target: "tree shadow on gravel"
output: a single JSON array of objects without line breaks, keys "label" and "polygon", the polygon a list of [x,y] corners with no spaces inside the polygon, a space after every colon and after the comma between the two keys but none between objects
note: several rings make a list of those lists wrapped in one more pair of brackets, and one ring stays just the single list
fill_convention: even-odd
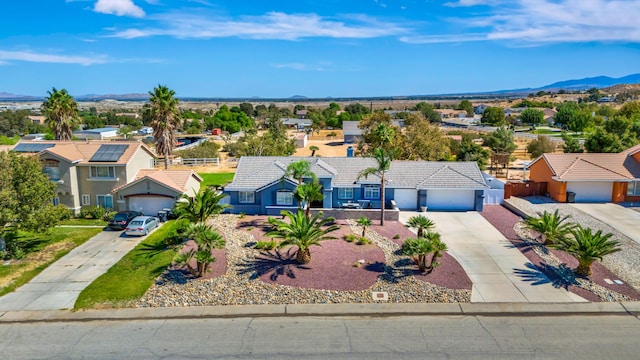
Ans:
[{"label": "tree shadow on gravel", "polygon": [[297,263],[295,259],[295,251],[292,255],[292,249],[288,249],[286,253],[276,250],[272,252],[262,252],[254,260],[239,264],[240,269],[239,274],[251,274],[251,280],[257,279],[265,274],[269,274],[269,278],[273,281],[275,281],[281,276],[286,276],[290,278],[296,278],[295,270],[309,270],[310,268],[302,264]]},{"label": "tree shadow on gravel", "polygon": [[537,248],[544,254],[548,254],[549,251],[547,247],[541,243],[530,241],[524,241],[519,239],[517,240],[512,240],[510,248],[517,248],[520,252],[524,254],[533,251]]},{"label": "tree shadow on gravel", "polygon": [[268,232],[272,230],[273,226],[267,222],[262,219],[255,219],[253,220],[242,220],[238,221],[238,223],[237,228],[243,230],[254,228],[264,232]]},{"label": "tree shadow on gravel", "polygon": [[182,285],[186,284],[190,280],[195,279],[195,277],[186,270],[184,269],[171,267],[156,280],[156,285],[163,285],[167,283],[179,284]]},{"label": "tree shadow on gravel", "polygon": [[[550,284],[555,288],[560,288],[568,290],[569,286],[578,285],[578,283],[573,275],[571,270],[563,264],[559,266],[553,266],[546,264],[542,264],[542,266],[537,266],[529,262],[524,265],[529,269],[513,269],[515,274],[520,277],[523,281],[530,282],[534,286],[546,284]],[[558,275],[563,273],[563,276]]]}]

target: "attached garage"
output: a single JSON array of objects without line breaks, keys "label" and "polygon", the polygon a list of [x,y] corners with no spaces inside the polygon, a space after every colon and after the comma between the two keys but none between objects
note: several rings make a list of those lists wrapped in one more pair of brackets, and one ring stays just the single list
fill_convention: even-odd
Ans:
[{"label": "attached garage", "polygon": [[401,210],[416,210],[418,207],[418,191],[415,189],[395,189],[393,198],[396,203],[397,207]]},{"label": "attached garage", "polygon": [[164,196],[142,195],[137,196],[132,196],[128,197],[128,209],[131,210],[139,211],[149,216],[157,216],[157,212],[165,208],[173,208],[176,199]]},{"label": "attached garage", "polygon": [[575,192],[575,202],[609,202],[612,200],[613,186],[613,182],[592,182],[587,181],[583,182],[567,182],[567,192]]},{"label": "attached garage", "polygon": [[427,190],[427,201],[426,201],[428,210],[475,210],[475,190],[438,190]]}]

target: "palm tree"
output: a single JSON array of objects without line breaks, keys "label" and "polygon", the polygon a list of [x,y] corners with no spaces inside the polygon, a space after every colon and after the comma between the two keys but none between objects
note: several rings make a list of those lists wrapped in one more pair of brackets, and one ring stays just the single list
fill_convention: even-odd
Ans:
[{"label": "palm tree", "polygon": [[311,156],[312,157],[314,157],[317,150],[318,152],[319,148],[320,147],[313,145],[312,145],[308,148],[312,151]]},{"label": "palm tree", "polygon": [[332,223],[336,220],[331,217],[323,218],[321,212],[311,217],[307,217],[302,210],[298,210],[296,214],[289,211],[282,211],[282,215],[287,217],[289,222],[271,217],[268,218],[268,223],[276,228],[268,233],[267,236],[284,239],[278,246],[281,247],[291,245],[299,247],[296,253],[296,261],[300,264],[305,264],[311,262],[311,256],[309,248],[314,245],[320,246],[320,241],[336,238],[326,235],[339,229],[339,226]]},{"label": "palm tree", "polygon": [[301,185],[297,186],[293,194],[301,209],[302,204],[306,203],[305,214],[308,218],[310,215],[310,211],[312,202],[316,201],[320,201],[324,199],[324,195],[323,193],[321,184],[315,179],[312,183],[305,183]]},{"label": "palm tree", "polygon": [[[197,224],[191,224],[188,231],[188,237],[194,240],[196,247],[187,252],[180,254],[176,259],[176,263],[185,265],[192,274],[197,277],[201,277],[209,271],[209,265],[217,260],[211,255],[211,250],[224,247],[225,241],[220,234],[215,231],[209,226],[203,223]],[[194,258],[196,262],[196,266],[192,268],[191,262]]]},{"label": "palm tree", "polygon": [[58,90],[54,87],[51,91],[47,91],[48,95],[45,99],[41,107],[46,118],[47,124],[53,133],[56,140],[72,140],[72,131],[75,124],[78,112],[77,104],[73,97],[64,89]]},{"label": "palm tree", "polygon": [[310,177],[315,180],[315,174],[310,170],[311,165],[308,161],[304,160],[300,160],[298,161],[294,161],[289,163],[285,171],[285,177],[291,177],[297,180],[300,186],[303,182],[303,177]]},{"label": "palm tree", "polygon": [[391,159],[386,151],[381,148],[376,148],[374,151],[374,158],[377,164],[376,166],[367,168],[361,171],[358,175],[358,180],[363,177],[366,179],[369,175],[375,175],[380,177],[381,181],[380,189],[381,201],[381,208],[380,225],[384,226],[385,195],[385,173],[389,170],[391,163]]},{"label": "palm tree", "polygon": [[409,218],[407,223],[405,226],[409,228],[417,228],[417,235],[419,238],[423,237],[425,231],[429,231],[435,227],[435,223],[431,220],[422,215],[413,216]]},{"label": "palm tree", "polygon": [[358,225],[362,227],[362,237],[365,237],[366,235],[366,230],[370,225],[371,227],[372,223],[370,219],[364,216],[363,216],[356,221],[356,222]]},{"label": "palm tree", "polygon": [[146,118],[151,120],[150,125],[153,129],[153,134],[156,144],[156,152],[163,155],[165,160],[165,169],[169,168],[169,157],[176,141],[175,132],[180,123],[180,113],[178,107],[179,100],[174,97],[175,91],[163,85],[159,85],[151,92],[149,92],[150,98],[145,106],[144,111]]},{"label": "palm tree", "polygon": [[602,230],[598,230],[596,233],[592,233],[592,229],[583,227],[579,225],[570,231],[571,236],[562,237],[557,239],[557,243],[551,246],[566,252],[574,257],[578,260],[578,265],[575,271],[577,275],[584,276],[589,276],[591,273],[591,266],[594,261],[599,260],[601,261],[604,256],[620,251],[620,242],[610,239],[614,234],[608,233],[603,235]]},{"label": "palm tree", "polygon": [[539,232],[543,240],[543,244],[547,245],[557,241],[561,238],[566,236],[576,225],[567,221],[571,215],[561,216],[557,208],[553,214],[546,211],[537,213],[538,217],[530,217],[525,220],[525,226],[530,229]]},{"label": "palm tree", "polygon": [[[411,256],[414,262],[422,273],[429,273],[440,264],[435,260],[443,255],[441,254],[448,249],[445,243],[441,241],[439,233],[433,232],[428,232],[425,237],[407,239],[402,245],[401,250],[404,255]],[[433,256],[429,257],[430,253]]]},{"label": "palm tree", "polygon": [[195,223],[204,223],[211,215],[219,214],[226,209],[232,207],[228,204],[221,204],[220,201],[228,195],[223,193],[217,193],[213,190],[208,188],[192,197],[191,197],[183,193],[181,200],[176,203],[176,212],[180,218],[183,218]]}]

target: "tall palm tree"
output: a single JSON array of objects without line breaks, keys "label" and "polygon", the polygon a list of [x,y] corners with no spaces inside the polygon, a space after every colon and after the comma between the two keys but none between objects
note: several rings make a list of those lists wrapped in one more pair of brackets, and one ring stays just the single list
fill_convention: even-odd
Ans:
[{"label": "tall palm tree", "polygon": [[300,160],[298,161],[294,161],[289,163],[285,171],[285,177],[291,177],[297,180],[300,186],[303,182],[303,177],[310,177],[315,180],[315,174],[311,170],[311,165],[308,161],[304,160]]},{"label": "tall palm tree", "polygon": [[369,175],[375,175],[380,177],[381,181],[380,186],[381,204],[381,208],[380,225],[383,226],[384,224],[385,196],[385,173],[389,170],[391,163],[391,158],[385,150],[381,148],[376,148],[374,151],[374,158],[376,161],[376,166],[367,168],[361,171],[358,175],[358,180],[363,177],[366,179]]},{"label": "tall palm tree", "polygon": [[150,98],[145,106],[144,111],[146,118],[151,120],[149,125],[153,128],[153,135],[156,145],[156,152],[164,156],[166,170],[169,166],[169,157],[176,141],[175,132],[180,123],[180,113],[178,107],[179,100],[174,97],[175,91],[163,85],[159,85],[149,92]]},{"label": "tall palm tree", "polygon": [[[197,277],[201,277],[209,271],[209,265],[217,260],[212,256],[211,251],[218,248],[223,248],[225,244],[223,237],[209,226],[203,223],[197,224],[191,224],[187,233],[190,238],[194,240],[196,247],[187,252],[181,254],[176,258],[176,262],[180,264],[186,265],[190,272]],[[196,262],[196,266],[192,268],[191,262],[194,258]]]},{"label": "tall palm tree", "polygon": [[357,220],[356,221],[357,224],[362,227],[362,237],[365,237],[366,235],[366,230],[370,225],[371,227],[372,223],[370,219],[365,216],[363,216]]},{"label": "tall palm tree", "polygon": [[422,215],[413,216],[409,218],[407,224],[404,226],[417,229],[417,234],[418,238],[423,237],[425,231],[429,231],[435,227],[435,223],[431,220]]},{"label": "tall palm tree", "polygon": [[548,245],[557,241],[561,238],[566,236],[576,225],[568,221],[571,215],[561,216],[557,208],[553,214],[546,211],[537,213],[538,217],[530,217],[525,220],[525,226],[530,229],[539,232],[541,235],[544,245]]},{"label": "tall palm tree", "polygon": [[320,241],[324,240],[335,239],[334,237],[328,236],[328,234],[339,229],[339,226],[333,224],[335,220],[333,217],[322,218],[323,214],[321,212],[311,217],[307,217],[302,210],[298,210],[296,214],[289,211],[282,211],[282,215],[287,217],[289,222],[271,217],[268,218],[268,222],[276,228],[268,233],[267,236],[284,239],[278,246],[282,247],[290,245],[297,246],[296,261],[301,264],[305,264],[311,262],[311,256],[309,248],[314,245],[320,246]]},{"label": "tall palm tree", "polygon": [[72,140],[72,130],[75,125],[78,113],[77,104],[73,97],[69,95],[66,89],[57,90],[54,86],[51,91],[47,91],[48,95],[45,99],[41,107],[46,118],[46,122],[53,133],[56,140]]},{"label": "tall palm tree", "polygon": [[297,186],[293,194],[301,209],[302,203],[306,204],[305,210],[305,214],[308,218],[310,215],[310,211],[312,202],[316,201],[320,201],[324,199],[324,195],[323,193],[321,184],[316,180],[310,183],[306,183]]},{"label": "tall palm tree", "polygon": [[590,228],[584,228],[579,225],[570,231],[571,236],[563,237],[556,239],[557,243],[552,246],[566,252],[574,257],[578,260],[578,265],[575,271],[579,276],[589,276],[591,273],[591,266],[596,259],[601,261],[604,256],[617,252],[621,250],[619,241],[609,240],[614,234],[608,233],[603,235],[600,229],[594,234]]},{"label": "tall palm tree", "polygon": [[180,218],[183,218],[195,223],[204,223],[211,215],[219,214],[226,209],[232,207],[228,204],[220,204],[221,200],[228,195],[223,193],[217,193],[213,190],[208,188],[192,197],[191,197],[183,193],[181,200],[176,203],[176,212]]}]

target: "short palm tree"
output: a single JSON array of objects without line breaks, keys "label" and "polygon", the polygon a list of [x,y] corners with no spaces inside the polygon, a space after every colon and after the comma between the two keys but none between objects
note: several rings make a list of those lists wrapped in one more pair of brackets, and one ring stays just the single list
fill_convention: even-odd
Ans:
[{"label": "short palm tree", "polygon": [[376,162],[376,166],[370,167],[363,170],[358,174],[358,179],[363,177],[366,179],[368,176],[373,175],[380,177],[381,181],[380,185],[381,207],[380,225],[384,226],[385,195],[385,173],[389,170],[391,163],[391,159],[388,153],[384,149],[380,148],[376,148],[374,151],[374,158]]},{"label": "short palm tree", "polygon": [[413,216],[409,218],[407,222],[406,227],[413,228],[417,229],[417,235],[419,238],[424,236],[424,232],[432,229],[435,227],[435,223],[431,220],[422,215]]},{"label": "short palm tree", "polygon": [[308,148],[310,149],[312,153],[311,152],[311,157],[314,157],[317,150],[318,152],[319,148],[320,147],[313,145],[312,145]]},{"label": "short palm tree", "polygon": [[54,136],[55,140],[72,140],[72,130],[75,125],[78,113],[77,104],[73,97],[64,89],[58,90],[54,87],[52,91],[48,91],[48,95],[45,99],[41,107],[46,118],[46,122]]},{"label": "short palm tree", "polygon": [[220,213],[226,209],[232,207],[228,204],[221,204],[222,199],[229,195],[222,193],[217,193],[213,190],[208,188],[192,197],[191,197],[183,193],[181,200],[177,202],[175,211],[179,218],[187,219],[194,223],[202,223],[212,216]]},{"label": "short palm tree", "polygon": [[362,227],[362,237],[365,237],[367,228],[372,225],[372,223],[370,219],[364,216],[363,216],[357,220],[356,223],[360,226]]},{"label": "short palm tree", "polygon": [[546,211],[537,213],[538,217],[530,217],[525,220],[526,227],[532,230],[539,232],[541,235],[543,244],[546,245],[556,242],[561,238],[566,236],[576,225],[574,223],[568,222],[569,216],[561,216],[557,208],[553,214]]},{"label": "short palm tree", "polygon": [[610,239],[614,234],[608,233],[603,235],[600,229],[594,234],[590,228],[584,228],[579,225],[570,231],[571,236],[558,238],[556,243],[551,246],[566,252],[574,257],[578,260],[578,266],[575,271],[577,275],[584,276],[589,276],[591,273],[591,266],[596,259],[601,261],[604,256],[620,251],[620,242]]},{"label": "short palm tree", "polygon": [[150,97],[144,108],[145,117],[150,120],[150,125],[153,129],[153,135],[156,147],[156,152],[164,156],[166,170],[169,166],[169,157],[176,141],[175,132],[180,123],[180,112],[178,106],[179,101],[174,96],[176,92],[163,85],[158,85],[153,91],[149,92]]},{"label": "short palm tree", "polygon": [[305,264],[311,262],[311,256],[309,248],[314,245],[320,246],[320,241],[324,240],[335,239],[327,234],[339,229],[339,226],[332,223],[336,220],[331,217],[323,218],[321,212],[311,217],[307,217],[302,210],[298,210],[295,214],[289,211],[282,211],[282,215],[288,218],[289,222],[271,217],[269,217],[267,222],[276,228],[268,233],[267,236],[283,239],[279,246],[280,247],[291,245],[299,247],[296,253],[296,261],[301,264]]},{"label": "short palm tree", "polygon": [[414,262],[422,273],[429,273],[440,264],[435,260],[443,255],[441,254],[448,249],[445,243],[441,241],[439,233],[433,232],[429,232],[423,237],[406,239],[406,240],[402,245],[401,250],[404,255],[411,256]]},{"label": "short palm tree", "polygon": [[306,183],[297,186],[293,194],[301,209],[302,204],[306,204],[305,209],[305,214],[308,218],[310,215],[311,203],[315,201],[320,201],[324,199],[324,195],[323,193],[321,184],[315,179],[312,183]]},{"label": "short palm tree", "polygon": [[[191,224],[187,233],[189,237],[194,240],[196,247],[186,252],[179,255],[176,259],[176,263],[185,265],[192,274],[197,277],[203,277],[209,270],[209,265],[217,260],[211,255],[211,250],[224,247],[225,242],[221,235],[216,232],[209,226],[202,223],[197,224]],[[191,264],[194,259],[197,265],[194,268]]]},{"label": "short palm tree", "polygon": [[299,185],[303,184],[303,177],[310,177],[315,180],[315,174],[311,170],[311,165],[308,161],[304,160],[300,160],[298,161],[294,161],[289,163],[285,171],[285,177],[291,177],[297,180]]}]

